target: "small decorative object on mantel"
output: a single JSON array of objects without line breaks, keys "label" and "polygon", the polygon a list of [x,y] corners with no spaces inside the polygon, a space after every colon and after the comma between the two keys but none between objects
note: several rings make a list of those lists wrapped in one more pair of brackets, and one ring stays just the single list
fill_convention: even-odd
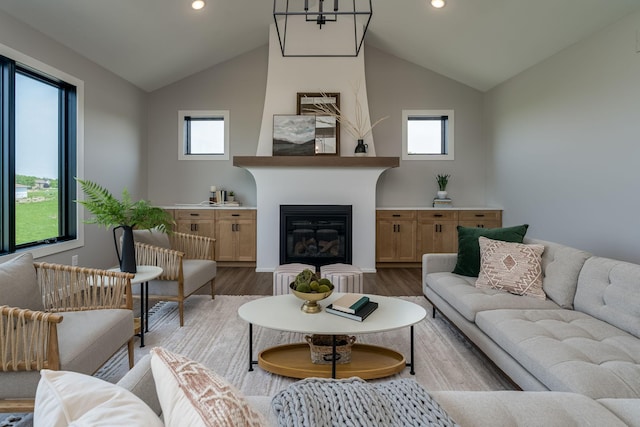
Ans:
[{"label": "small decorative object on mantel", "polygon": [[372,133],[373,128],[381,122],[390,116],[381,117],[371,125],[367,114],[366,116],[363,112],[362,104],[359,98],[361,84],[353,85],[355,105],[355,109],[353,118],[348,117],[338,106],[329,107],[325,104],[314,104],[314,108],[307,110],[317,114],[335,117],[336,119],[344,128],[357,142],[354,152],[355,156],[367,156],[367,146],[363,140]]},{"label": "small decorative object on mantel", "polygon": [[[125,187],[122,193],[122,199],[118,200],[105,188],[93,182],[76,178],[87,198],[76,202],[84,206],[94,217],[84,222],[93,223],[106,227],[113,227],[114,242],[121,272],[137,273],[136,265],[135,248],[133,234],[133,228],[144,229],[156,228],[164,232],[169,232],[174,222],[170,214],[162,208],[152,206],[147,200],[132,201],[129,193]],[[123,232],[121,254],[117,240],[116,231],[121,228]]]}]

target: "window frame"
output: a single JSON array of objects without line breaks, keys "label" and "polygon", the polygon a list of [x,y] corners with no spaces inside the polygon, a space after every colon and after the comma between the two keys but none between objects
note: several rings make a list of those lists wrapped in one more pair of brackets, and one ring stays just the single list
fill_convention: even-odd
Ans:
[{"label": "window frame", "polygon": [[[229,145],[229,110],[178,110],[178,160],[230,160]],[[186,137],[185,120],[188,116],[198,119],[208,119],[206,118],[222,119],[224,124],[224,153],[220,154],[188,154],[187,149],[188,141]]]},{"label": "window frame", "polygon": [[[454,160],[455,124],[454,110],[446,109],[441,110],[402,110],[402,160]],[[408,122],[411,117],[437,118],[447,116],[447,131],[445,136],[447,153],[433,154],[408,154]]]},{"label": "window frame", "polygon": [[[2,120],[2,139],[0,159],[2,163],[1,171],[3,184],[0,188],[0,219],[2,223],[2,236],[0,236],[0,262],[24,252],[31,252],[37,258],[64,252],[84,246],[84,211],[75,200],[81,198],[78,184],[75,181],[75,177],[84,178],[84,82],[76,77],[0,43],[0,55],[7,59],[2,62],[13,64],[9,67],[2,67],[2,80],[9,78],[15,81],[15,73],[19,72],[75,89],[64,111],[71,117],[75,116],[75,128],[64,127],[65,143],[59,148],[59,152],[66,157],[66,162],[58,177],[59,187],[59,198],[65,202],[59,204],[59,216],[63,218],[61,234],[66,234],[63,240],[26,245],[16,248],[15,241],[15,208],[15,181],[15,130],[14,126],[15,120],[14,102],[1,93],[3,85],[0,83],[0,96]],[[61,190],[64,182],[65,190]]]}]

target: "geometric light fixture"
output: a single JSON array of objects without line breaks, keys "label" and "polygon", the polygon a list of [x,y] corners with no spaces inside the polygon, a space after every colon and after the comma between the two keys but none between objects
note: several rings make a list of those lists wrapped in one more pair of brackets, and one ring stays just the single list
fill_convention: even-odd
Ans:
[{"label": "geometric light fixture", "polygon": [[441,8],[445,6],[445,1],[443,0],[431,0],[431,5],[435,8]]},{"label": "geometric light fixture", "polygon": [[363,44],[364,40],[372,15],[372,0],[274,0],[273,16],[281,50],[283,56],[306,57],[337,57],[358,56]]}]

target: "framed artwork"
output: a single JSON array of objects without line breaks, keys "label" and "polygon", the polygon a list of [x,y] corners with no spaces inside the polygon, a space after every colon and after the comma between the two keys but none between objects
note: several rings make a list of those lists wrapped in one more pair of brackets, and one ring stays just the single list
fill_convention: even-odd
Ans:
[{"label": "framed artwork", "polygon": [[302,115],[316,115],[316,128],[315,149],[314,151],[316,155],[339,155],[339,140],[340,136],[339,127],[339,121],[333,116],[320,114],[316,110],[316,106],[321,104],[329,107],[334,112],[338,115],[340,104],[340,93],[311,93],[299,92],[297,95],[297,114]]},{"label": "framed artwork", "polygon": [[316,126],[316,117],[313,115],[273,115],[273,156],[312,156],[315,154]]}]

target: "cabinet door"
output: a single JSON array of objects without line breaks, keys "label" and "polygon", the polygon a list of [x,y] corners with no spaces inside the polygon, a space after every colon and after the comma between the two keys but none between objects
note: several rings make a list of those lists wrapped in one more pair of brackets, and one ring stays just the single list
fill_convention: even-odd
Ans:
[{"label": "cabinet door", "polygon": [[419,247],[418,255],[419,261],[423,253],[451,253],[457,251],[457,232],[456,228],[458,224],[458,212],[450,210],[429,210],[427,211],[418,211],[418,218],[419,236],[421,243]]},{"label": "cabinet door", "polygon": [[238,220],[236,227],[236,259],[238,261],[256,261],[256,222],[253,220]]},{"label": "cabinet door", "polygon": [[216,260],[221,261],[256,261],[256,210],[225,210],[216,211]]},{"label": "cabinet door", "polygon": [[375,213],[377,218],[376,225],[376,262],[414,262],[416,257],[416,251],[417,239],[416,234],[417,226],[415,210],[379,210]]},{"label": "cabinet door", "polygon": [[395,223],[396,228],[395,237],[395,261],[402,262],[414,262],[416,259],[416,236],[417,224],[415,220],[400,220]]},{"label": "cabinet door", "polygon": [[216,261],[235,261],[235,245],[234,241],[235,237],[235,223],[233,220],[223,219],[216,220]]}]

